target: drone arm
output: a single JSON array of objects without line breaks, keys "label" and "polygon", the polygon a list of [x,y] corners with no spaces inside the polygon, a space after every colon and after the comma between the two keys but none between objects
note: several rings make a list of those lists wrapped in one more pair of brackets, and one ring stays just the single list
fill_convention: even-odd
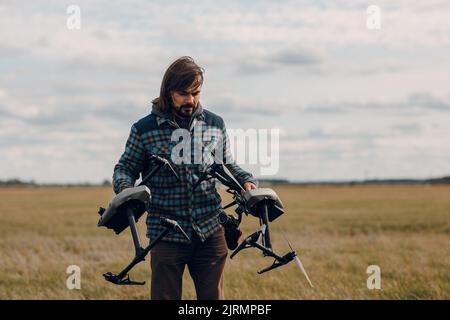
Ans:
[{"label": "drone arm", "polygon": [[285,256],[280,256],[272,252],[271,256],[275,258],[273,264],[267,267],[262,269],[263,270],[258,271],[258,274],[262,274],[263,273],[274,269],[284,265],[288,263],[293,260],[296,256],[296,255],[295,251],[291,251],[284,255]]},{"label": "drone arm", "polygon": [[217,165],[212,173],[212,175],[225,185],[235,191],[240,192],[244,190],[241,184],[231,175],[226,172],[225,171],[223,165]]},{"label": "drone arm", "polygon": [[195,184],[193,186],[194,191],[200,184],[202,182],[208,178],[209,178],[210,174],[209,174],[208,170],[204,172],[199,176],[199,177]]},{"label": "drone arm", "polygon": [[232,201],[232,202],[223,207],[222,209],[225,210],[237,204],[237,203],[236,201]]},{"label": "drone arm", "polygon": [[144,185],[148,182],[148,181],[156,172],[160,170],[163,165],[164,164],[158,163],[157,164],[157,165],[153,167],[152,168],[148,174],[144,177],[139,185],[139,186]]},{"label": "drone arm", "polygon": [[233,259],[234,256],[242,250],[248,248],[252,247],[251,246],[247,241],[247,239],[240,243],[239,246],[234,250],[230,256],[230,259]]},{"label": "drone arm", "polygon": [[273,264],[258,271],[258,274],[261,274],[269,271],[284,265],[284,263],[281,263],[276,260],[273,263]]},{"label": "drone arm", "polygon": [[243,191],[243,185],[247,182],[251,182],[256,185],[258,185],[258,181],[254,179],[252,174],[246,171],[241,168],[235,163],[234,162],[232,163],[226,163],[225,165],[226,167],[230,172],[233,177],[233,178]]},{"label": "drone arm", "polygon": [[230,260],[231,259],[238,253],[242,250],[247,248],[254,247],[255,244],[259,237],[260,233],[260,231],[256,231],[256,232],[252,234],[242,241],[240,245],[236,248],[230,256]]},{"label": "drone arm", "polygon": [[166,227],[157,237],[153,239],[149,245],[144,249],[140,250],[141,251],[137,254],[136,254],[131,263],[120,272],[117,276],[118,279],[123,279],[132,268],[138,263],[144,260],[146,255],[147,255],[152,248],[163,238],[176,226],[172,224],[168,224],[164,225],[164,221],[161,219],[162,224]]},{"label": "drone arm", "polygon": [[212,177],[217,179],[223,184],[229,188],[238,191],[244,190],[242,186],[234,178],[234,177],[226,172],[222,164],[218,164],[214,163],[206,171],[202,173],[192,188],[196,189],[200,183],[208,178]]},{"label": "drone arm", "polygon": [[153,166],[149,173],[144,177],[139,185],[145,185],[151,177],[163,167],[167,167],[177,179],[179,181],[180,179],[173,165],[170,161],[169,159],[166,159],[156,155],[152,155],[149,160],[157,165]]},{"label": "drone arm", "polygon": [[259,243],[256,242],[252,244],[252,246],[260,250],[264,253],[265,256],[269,256],[274,258],[277,260],[283,259],[282,257],[278,255],[270,249],[266,247],[259,244]]}]

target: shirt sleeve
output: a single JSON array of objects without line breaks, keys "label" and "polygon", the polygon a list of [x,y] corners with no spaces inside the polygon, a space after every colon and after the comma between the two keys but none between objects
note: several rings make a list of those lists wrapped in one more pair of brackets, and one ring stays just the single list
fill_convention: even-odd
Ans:
[{"label": "shirt sleeve", "polygon": [[242,186],[247,182],[250,182],[258,186],[258,181],[254,178],[252,174],[244,170],[237,164],[233,158],[230,147],[230,143],[228,135],[224,124],[222,131],[223,147],[224,163],[227,168],[236,179]]},{"label": "shirt sleeve", "polygon": [[125,146],[125,150],[114,168],[113,181],[113,187],[115,194],[120,193],[124,188],[133,187],[140,174],[144,170],[145,160],[145,150],[139,134],[135,126],[133,124]]}]

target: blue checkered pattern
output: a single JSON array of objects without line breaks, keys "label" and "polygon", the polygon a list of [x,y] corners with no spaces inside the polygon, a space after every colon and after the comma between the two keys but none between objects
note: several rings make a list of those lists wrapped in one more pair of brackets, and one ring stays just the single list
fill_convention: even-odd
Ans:
[{"label": "blue checkered pattern", "polygon": [[[221,227],[216,218],[221,210],[221,198],[216,189],[216,182],[214,178],[203,181],[194,191],[193,186],[208,164],[213,161],[211,156],[206,157],[199,163],[194,162],[194,154],[196,139],[192,139],[191,160],[174,164],[180,179],[179,181],[168,169],[163,167],[146,183],[152,194],[151,204],[148,210],[147,223],[147,236],[151,239],[157,236],[163,229],[159,224],[159,218],[164,217],[176,220],[191,238],[194,231],[203,241]],[[153,113],[135,123],[132,127],[123,153],[114,169],[113,182],[114,191],[118,193],[125,188],[134,186],[135,182],[140,176],[145,177],[152,165],[148,160],[150,155],[157,155],[169,159],[173,159],[172,154],[173,149],[179,141],[171,141],[174,130],[180,130],[177,124],[166,116]],[[193,137],[195,132],[204,134],[200,142],[202,150],[222,150],[225,165],[240,183],[250,182],[257,183],[253,176],[239,167],[232,159],[225,127],[223,119],[210,111],[204,109],[193,120],[189,134]],[[176,242],[188,242],[180,233],[173,232],[166,236],[164,240]]]}]

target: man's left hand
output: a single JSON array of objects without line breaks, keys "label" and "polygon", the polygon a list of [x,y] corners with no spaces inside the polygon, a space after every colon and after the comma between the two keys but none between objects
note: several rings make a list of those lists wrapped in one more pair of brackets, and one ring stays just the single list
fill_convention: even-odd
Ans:
[{"label": "man's left hand", "polygon": [[243,185],[244,190],[242,191],[241,192],[242,195],[247,191],[254,189],[256,189],[257,188],[255,184],[251,182],[248,182],[244,183],[244,187]]}]

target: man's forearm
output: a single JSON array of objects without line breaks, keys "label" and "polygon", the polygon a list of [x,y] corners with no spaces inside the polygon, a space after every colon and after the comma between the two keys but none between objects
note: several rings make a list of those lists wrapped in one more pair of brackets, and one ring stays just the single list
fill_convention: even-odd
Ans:
[{"label": "man's forearm", "polygon": [[145,162],[145,152],[139,135],[134,125],[131,128],[130,134],[126,143],[125,150],[120,159],[114,168],[113,181],[113,188],[115,193],[120,193],[124,188],[133,187],[135,182],[139,177],[140,173],[143,171]]},{"label": "man's forearm", "polygon": [[225,164],[227,168],[241,185],[243,186],[246,182],[250,182],[256,185],[257,186],[258,185],[258,181],[254,178],[252,174],[244,170],[238,165],[235,163],[227,163],[229,164]]},{"label": "man's forearm", "polygon": [[133,187],[136,180],[119,162],[115,167],[113,177],[113,189],[116,194],[120,193],[120,192],[126,188]]}]

